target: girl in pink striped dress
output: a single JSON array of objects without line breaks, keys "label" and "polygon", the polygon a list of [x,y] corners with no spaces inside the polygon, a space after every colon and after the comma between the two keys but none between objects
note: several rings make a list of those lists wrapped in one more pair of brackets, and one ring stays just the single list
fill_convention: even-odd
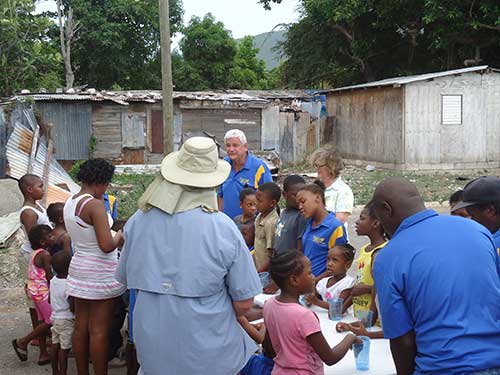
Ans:
[{"label": "girl in pink striped dress", "polygon": [[113,239],[111,232],[112,219],[106,212],[102,197],[112,178],[115,167],[104,159],[91,159],[82,164],[76,179],[82,182],[82,188],[79,193],[67,200],[64,209],[64,220],[67,231],[71,238],[74,254],[70,264],[67,280],[68,295],[75,297],[75,327],[73,348],[76,359],[78,374],[89,374],[88,358],[89,350],[92,355],[92,363],[95,375],[103,375],[107,373],[108,333],[110,328],[115,299],[125,292],[125,287],[116,281],[114,274],[118,263],[117,248],[123,244],[123,234],[119,231]]},{"label": "girl in pink striped dress", "polygon": [[38,362],[39,365],[44,365],[50,363],[50,356],[46,348],[46,337],[50,331],[51,323],[51,308],[49,302],[49,284],[52,277],[51,266],[51,258],[50,254],[46,249],[53,244],[52,228],[47,225],[37,225],[32,228],[28,234],[29,241],[33,249],[28,267],[28,275],[27,292],[34,304],[38,320],[38,324],[31,333],[22,338],[13,340],[12,344],[16,354],[21,361],[27,361],[27,349],[28,345],[33,339],[38,338],[40,346],[40,356]]}]

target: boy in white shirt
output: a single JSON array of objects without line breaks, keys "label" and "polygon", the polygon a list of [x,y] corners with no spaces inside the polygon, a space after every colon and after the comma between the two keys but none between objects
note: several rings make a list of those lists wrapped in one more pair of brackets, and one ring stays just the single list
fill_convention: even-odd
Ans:
[{"label": "boy in white shirt", "polygon": [[50,283],[50,300],[52,311],[51,319],[52,321],[52,347],[51,351],[53,375],[67,375],[67,367],[68,353],[72,346],[72,340],[74,328],[74,302],[72,298],[68,296],[66,288],[66,280],[71,259],[70,253],[66,251],[61,251],[52,256],[51,264],[56,274],[52,279]]}]

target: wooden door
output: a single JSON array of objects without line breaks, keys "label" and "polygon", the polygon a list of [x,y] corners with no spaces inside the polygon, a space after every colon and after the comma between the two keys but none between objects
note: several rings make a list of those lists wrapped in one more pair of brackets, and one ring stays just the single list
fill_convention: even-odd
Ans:
[{"label": "wooden door", "polygon": [[151,113],[151,142],[152,148],[151,153],[163,153],[163,117],[162,111],[157,111],[153,110]]}]

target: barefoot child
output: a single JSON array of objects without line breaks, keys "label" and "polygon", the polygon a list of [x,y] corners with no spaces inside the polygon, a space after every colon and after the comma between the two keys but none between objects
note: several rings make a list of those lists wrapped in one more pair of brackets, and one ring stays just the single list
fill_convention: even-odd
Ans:
[{"label": "barefoot child", "polygon": [[45,365],[50,363],[50,356],[46,347],[46,337],[50,331],[51,321],[51,307],[49,303],[49,284],[52,277],[51,266],[51,258],[49,253],[46,249],[50,246],[53,240],[51,236],[51,227],[47,225],[36,225],[30,231],[28,236],[33,250],[28,269],[28,280],[27,291],[35,306],[38,322],[36,328],[29,334],[22,338],[13,340],[12,344],[18,358],[22,361],[27,361],[27,347],[31,340],[38,337],[40,348],[39,365]]},{"label": "barefoot child", "polygon": [[59,251],[64,250],[71,254],[71,238],[67,232],[65,227],[63,215],[64,203],[60,202],[50,204],[47,210],[47,214],[49,219],[54,226],[52,233],[54,239],[54,243],[49,250],[52,256]]},{"label": "barefoot child", "polygon": [[50,294],[52,313],[51,317],[52,323],[52,344],[51,351],[53,375],[67,375],[67,367],[68,353],[72,346],[72,340],[74,328],[74,301],[68,295],[66,289],[66,280],[71,259],[71,254],[66,251],[60,251],[52,257],[51,264],[56,274],[51,280],[50,289]]},{"label": "barefoot child", "polygon": [[327,261],[327,272],[333,276],[322,278],[316,285],[316,292],[306,296],[306,302],[311,305],[312,304],[327,309],[329,308],[328,299],[335,299],[340,297],[341,293],[350,288],[354,285],[355,281],[353,277],[346,275],[347,271],[351,266],[354,258],[355,250],[350,244],[339,244],[329,250]]},{"label": "barefoot child", "polygon": [[257,212],[257,204],[256,193],[253,188],[244,188],[239,195],[240,202],[240,206],[242,210],[242,214],[237,216],[233,219],[237,225],[240,230],[241,230],[242,225],[255,221],[255,219]]},{"label": "barefoot child", "polygon": [[302,237],[302,245],[304,253],[309,259],[312,265],[312,271],[317,281],[326,276],[328,276],[326,266],[328,253],[329,249],[338,244],[343,244],[347,243],[347,238],[344,226],[335,216],[332,212],[327,211],[325,207],[324,189],[316,183],[303,186],[297,195],[300,210],[304,216],[308,219],[307,225]]},{"label": "barefoot child", "polygon": [[274,358],[275,363],[273,375],[290,374],[312,374],[319,375],[324,374],[324,367],[323,362],[329,365],[333,365],[342,359],[354,343],[361,343],[360,339],[350,333],[337,345],[331,349],[322,333],[319,320],[315,313],[299,304],[299,295],[314,292],[314,280],[309,259],[302,252],[295,250],[290,250],[271,258],[270,269],[271,276],[281,290],[281,294],[268,300],[264,306],[264,319],[267,329],[266,334],[269,338],[276,356]]},{"label": "barefoot child", "polygon": [[269,182],[260,186],[256,194],[257,202],[257,208],[259,213],[255,221],[255,231],[254,252],[253,256],[258,273],[268,271],[269,261],[273,254],[274,236],[276,223],[279,217],[276,208],[281,196],[281,190],[277,184]]},{"label": "barefoot child", "polygon": [[344,311],[352,304],[355,316],[357,316],[358,311],[368,311],[370,308],[370,303],[372,298],[371,294],[374,283],[371,272],[372,256],[373,252],[382,248],[387,244],[384,234],[384,231],[379,221],[376,217],[372,205],[368,204],[361,212],[359,218],[356,222],[356,231],[359,236],[368,236],[371,242],[360,249],[357,261],[357,268],[356,283],[351,291],[351,296],[344,303]]}]

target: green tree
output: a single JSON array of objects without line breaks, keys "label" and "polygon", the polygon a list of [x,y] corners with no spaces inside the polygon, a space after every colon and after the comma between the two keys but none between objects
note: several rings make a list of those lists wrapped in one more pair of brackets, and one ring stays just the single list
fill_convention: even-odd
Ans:
[{"label": "green tree", "polygon": [[55,91],[56,88],[62,86],[62,58],[57,48],[52,45],[48,35],[51,29],[56,32],[56,27],[50,19],[48,14],[34,14],[36,3],[32,0],[0,0],[0,97],[11,95],[23,89],[28,89],[32,91],[37,91],[42,88]]},{"label": "green tree", "polygon": [[[72,60],[76,70],[75,74],[77,84],[85,84],[100,89],[109,89],[115,84],[125,89],[161,88],[161,82],[159,56],[159,13],[158,2],[127,0],[95,0],[91,2],[87,0],[62,0],[66,8],[72,7],[75,20],[79,23],[80,31],[72,51]],[[183,11],[181,0],[170,0],[170,16],[171,34],[176,33],[181,28]]]},{"label": "green tree", "polygon": [[258,48],[254,48],[252,36],[246,36],[239,42],[234,61],[234,67],[230,70],[231,80],[231,88],[244,89],[268,89],[271,85],[266,69],[265,62],[257,58]]},{"label": "green tree", "polygon": [[172,62],[174,84],[177,90],[193,90],[220,89],[229,87],[231,77],[229,73],[234,66],[234,60],[236,53],[236,43],[231,36],[230,32],[225,29],[223,22],[217,22],[213,16],[209,13],[202,19],[195,16],[190,20],[189,24],[183,31],[184,35],[179,44],[181,55],[177,53]]},{"label": "green tree", "polygon": [[[496,66],[500,66],[500,7],[497,0],[486,0],[480,2],[473,0],[301,0],[301,17],[298,23],[289,25],[286,40],[282,47],[287,59],[282,70],[282,78],[290,87],[321,86],[337,86],[385,78],[393,76],[451,69],[482,63]],[[282,0],[259,0],[267,8]]]}]

